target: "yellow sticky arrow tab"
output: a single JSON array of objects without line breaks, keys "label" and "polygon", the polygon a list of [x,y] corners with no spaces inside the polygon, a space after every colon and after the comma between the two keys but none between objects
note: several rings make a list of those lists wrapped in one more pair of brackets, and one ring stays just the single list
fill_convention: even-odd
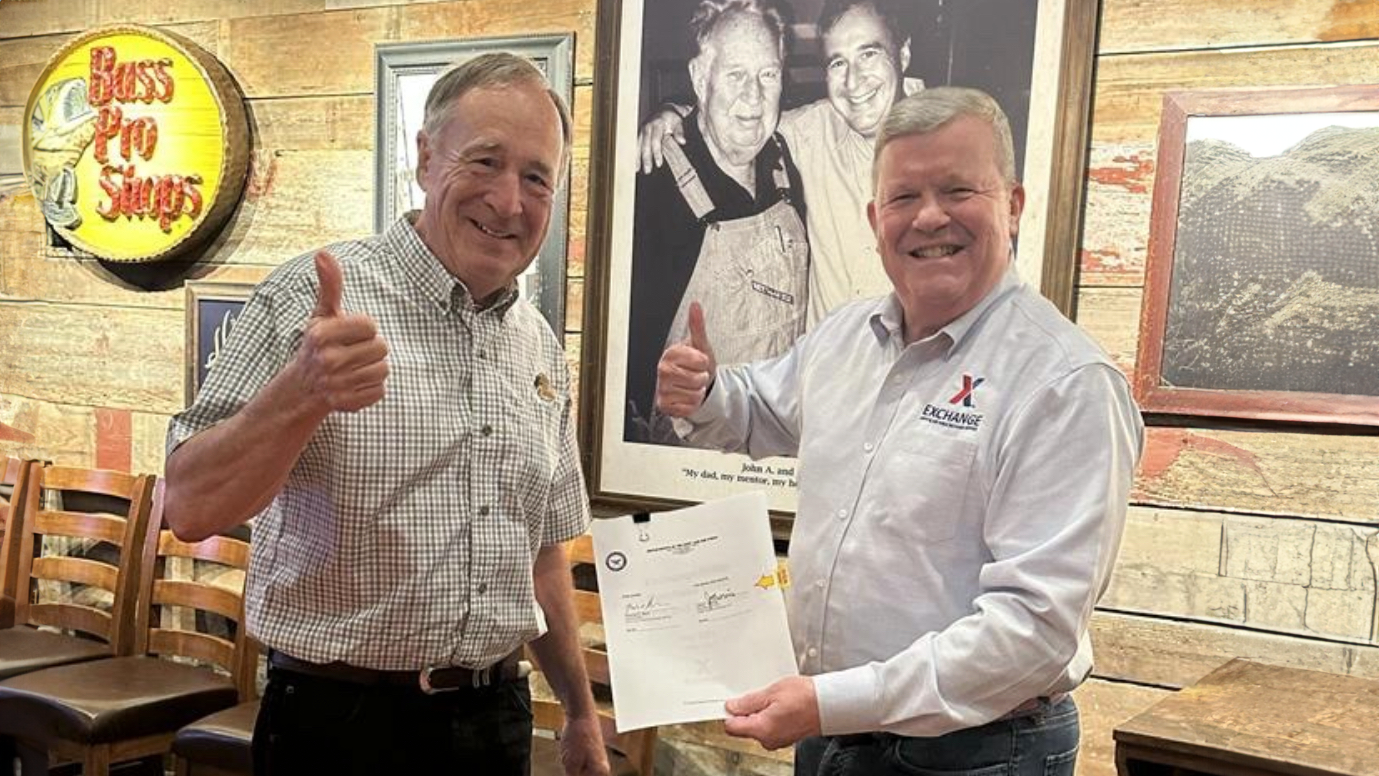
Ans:
[{"label": "yellow sticky arrow tab", "polygon": [[791,583],[789,570],[787,561],[782,559],[778,561],[776,576],[782,590],[789,588]]},{"label": "yellow sticky arrow tab", "polygon": [[776,582],[776,577],[771,574],[764,574],[759,578],[755,584],[755,586],[765,589],[769,589],[775,586]]}]

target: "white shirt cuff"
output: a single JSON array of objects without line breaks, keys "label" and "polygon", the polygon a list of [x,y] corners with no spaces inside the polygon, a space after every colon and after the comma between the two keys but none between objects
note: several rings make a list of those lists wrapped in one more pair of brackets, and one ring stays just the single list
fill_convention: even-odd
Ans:
[{"label": "white shirt cuff", "polygon": [[881,687],[877,672],[869,664],[841,671],[819,674],[812,677],[814,684],[819,710],[822,735],[841,735],[876,731],[880,729]]}]

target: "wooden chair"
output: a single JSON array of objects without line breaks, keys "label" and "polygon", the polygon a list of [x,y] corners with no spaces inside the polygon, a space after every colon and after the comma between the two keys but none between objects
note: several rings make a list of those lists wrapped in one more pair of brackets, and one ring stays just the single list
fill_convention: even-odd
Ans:
[{"label": "wooden chair", "polygon": [[[595,561],[591,536],[585,535],[570,542],[567,547],[576,581],[575,604],[581,630],[584,660],[596,700],[600,707],[599,715],[605,744],[608,750],[611,772],[615,776],[652,776],[657,731],[654,727],[621,734],[617,732],[615,712],[611,703],[611,687],[607,653],[603,643],[603,620],[598,592],[587,588],[593,587]],[[556,776],[564,773],[560,762],[559,741],[537,733],[533,741],[532,776]],[[539,731],[561,731],[565,718],[558,702],[533,697],[534,727]]]},{"label": "wooden chair", "polygon": [[[23,528],[10,516],[18,511],[12,505],[24,503],[24,492],[28,483],[30,468],[24,460],[14,457],[6,456],[0,459],[0,628],[13,627],[16,590],[18,535]],[[12,532],[16,535],[13,541],[5,541]]]},{"label": "wooden chair", "polygon": [[[47,759],[78,760],[87,776],[106,776],[112,763],[167,753],[178,728],[253,695],[253,652],[243,626],[243,592],[197,581],[168,578],[169,558],[195,558],[242,570],[248,568],[248,543],[227,537],[215,537],[193,544],[183,543],[162,527],[162,484],[155,490],[153,514],[144,537],[133,655],[36,671],[0,683],[0,734],[14,735],[31,757],[24,766],[38,773],[48,765],[31,754],[42,751]],[[229,639],[167,625],[191,619],[164,615],[165,607],[183,607],[222,616],[233,624],[233,637]]]},{"label": "wooden chair", "polygon": [[[0,680],[41,669],[72,663],[133,653],[133,603],[138,580],[139,542],[145,532],[151,509],[152,478],[117,472],[43,465],[31,461],[22,488],[22,499],[12,506],[11,525],[0,553],[7,571],[15,579],[13,626],[0,631]],[[122,514],[84,513],[40,508],[45,494],[77,494],[95,494],[122,506]],[[105,562],[96,557],[60,557],[45,553],[44,545],[59,537],[83,540],[112,551]],[[42,586],[70,586],[112,598],[109,611],[69,595],[52,601],[39,597]],[[45,626],[62,632],[38,629]]]}]

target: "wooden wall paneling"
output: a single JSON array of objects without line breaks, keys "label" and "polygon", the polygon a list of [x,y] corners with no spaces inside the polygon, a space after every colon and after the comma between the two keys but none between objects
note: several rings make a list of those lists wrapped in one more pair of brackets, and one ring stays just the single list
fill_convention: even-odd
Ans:
[{"label": "wooden wall paneling", "polygon": [[166,432],[171,415],[134,412],[132,416],[132,471],[142,473],[163,474],[164,468]]},{"label": "wooden wall paneling", "polygon": [[1078,300],[1077,321],[1107,352],[1114,362],[1128,377],[1132,377],[1135,363],[1140,302],[1143,292],[1138,288],[1084,288],[1080,292]]},{"label": "wooden wall paneling", "polygon": [[[130,284],[111,271],[107,265],[95,260],[44,256],[42,235],[24,234],[21,252],[12,254],[7,252],[13,238],[0,231],[0,297],[18,301],[39,301],[155,309],[183,309],[185,293],[180,282],[169,288],[147,290]],[[266,276],[270,267],[258,265],[198,265],[192,278],[256,283]],[[157,271],[175,277],[188,275],[188,264],[180,262],[168,262]]]},{"label": "wooden wall paneling", "polygon": [[1375,456],[1376,440],[1373,436],[1215,430],[1154,427],[1148,430],[1146,448],[1132,498],[1136,503],[1189,508],[1212,508],[1271,515],[1314,517],[1366,525],[1379,525],[1379,456]]},{"label": "wooden wall paneling", "polygon": [[[95,410],[90,407],[48,402],[13,393],[0,392],[0,421],[16,429],[33,435],[33,441],[21,442],[0,438],[0,451],[33,459],[60,462],[66,465],[89,467],[94,465],[96,429]],[[0,376],[10,372],[9,361],[13,357],[0,350]]]},{"label": "wooden wall paneling", "polygon": [[1079,709],[1081,732],[1077,765],[1077,776],[1118,776],[1115,765],[1113,732],[1115,728],[1171,694],[1169,690],[1126,683],[1090,679],[1078,688],[1073,694]]},{"label": "wooden wall paneling", "polygon": [[[1082,287],[1136,287],[1143,286],[1156,158],[1154,143],[1144,144],[1100,144],[1090,149],[1079,282]],[[1083,322],[1083,304],[1079,300],[1078,321]],[[1137,314],[1131,326],[1138,327]]]},{"label": "wooden wall paneling", "polygon": [[1249,629],[1228,627],[1106,611],[1100,611],[1093,616],[1092,631],[1096,662],[1094,677],[1177,689],[1190,685],[1221,664],[1235,657],[1242,657],[1262,662],[1379,679],[1379,646],[1345,643]]},{"label": "wooden wall paneling", "polygon": [[[51,57],[76,36],[73,32],[0,40],[0,103],[0,107],[24,107],[33,86],[38,80]],[[166,25],[162,28],[179,34],[190,39],[211,53],[220,56],[221,25],[218,21]],[[47,0],[36,1],[4,3],[0,14],[10,7],[25,6],[49,9],[65,5]],[[2,17],[0,15],[0,30],[8,30]],[[95,25],[87,23],[75,28],[83,30]]]},{"label": "wooden wall paneling", "polygon": [[[222,55],[249,98],[318,95],[369,94],[373,91],[374,45],[381,42],[494,36],[571,31],[576,33],[576,77],[592,76],[593,40],[592,14],[588,9],[588,0],[556,0],[516,5],[495,0],[470,0],[459,2],[380,7],[286,16],[241,18],[227,21],[229,43]],[[312,57],[292,56],[302,41],[329,41],[330,45],[311,47]]]},{"label": "wooden wall paneling", "polygon": [[0,4],[0,39],[84,31],[97,26],[123,22],[159,26],[246,16],[263,16],[304,13],[325,9],[325,0],[220,0],[214,3],[201,0],[20,0]]},{"label": "wooden wall paneling", "polygon": [[1361,84],[1379,82],[1379,74],[1374,65],[1379,56],[1379,40],[1360,43],[1321,44],[1255,49],[1234,49],[1099,57],[1097,66],[1093,106],[1092,147],[1123,144],[1155,145],[1163,93],[1172,89]]},{"label": "wooden wall paneling", "polygon": [[1099,53],[1103,55],[1136,52],[1274,45],[1304,42],[1358,40],[1379,38],[1379,4],[1362,0],[1212,0],[1209,4],[1196,0],[1104,0],[1103,5]]},{"label": "wooden wall paneling", "polygon": [[0,302],[0,393],[22,395],[54,403],[171,413],[181,407],[184,321],[182,311],[90,306]]},{"label": "wooden wall paneling", "polygon": [[0,39],[13,37],[75,31],[88,28],[99,15],[99,7],[103,0],[30,0],[26,2],[10,2],[0,3]]},{"label": "wooden wall paneling", "polygon": [[289,149],[295,151],[345,150],[372,150],[374,146],[375,100],[372,94],[360,95],[246,100],[254,147],[262,149]]}]

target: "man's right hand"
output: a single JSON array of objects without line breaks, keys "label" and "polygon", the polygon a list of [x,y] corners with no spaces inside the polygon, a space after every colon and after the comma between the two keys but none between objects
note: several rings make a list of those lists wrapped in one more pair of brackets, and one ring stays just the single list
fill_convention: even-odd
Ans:
[{"label": "man's right hand", "polygon": [[366,314],[347,314],[343,308],[343,272],[337,260],[329,252],[319,251],[314,258],[319,284],[317,302],[297,353],[294,366],[300,378],[298,384],[302,391],[325,412],[336,411],[355,412],[378,402],[384,395],[384,383],[388,375],[387,344],[379,334],[375,321]]},{"label": "man's right hand", "polygon": [[675,106],[666,106],[645,123],[639,133],[638,142],[642,174],[648,174],[665,163],[662,145],[666,137],[670,135],[681,147],[686,143],[682,113],[677,111]]},{"label": "man's right hand", "polygon": [[705,328],[703,309],[698,302],[692,302],[688,314],[689,339],[671,346],[664,352],[657,369],[656,406],[662,413],[672,417],[684,418],[692,414],[703,402],[713,381],[717,365]]}]

